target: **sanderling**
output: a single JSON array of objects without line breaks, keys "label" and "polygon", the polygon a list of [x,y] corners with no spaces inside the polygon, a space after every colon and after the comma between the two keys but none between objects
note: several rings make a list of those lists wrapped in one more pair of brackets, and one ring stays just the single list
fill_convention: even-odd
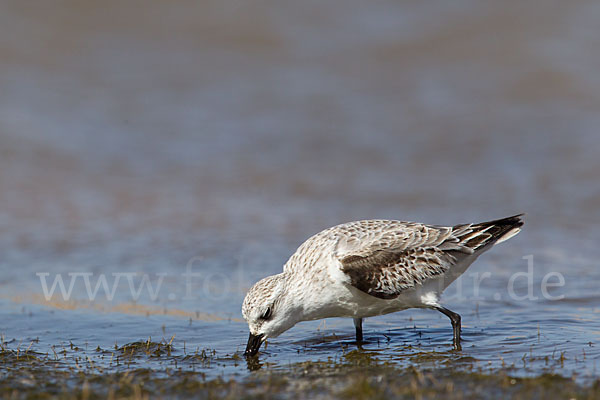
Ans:
[{"label": "sanderling", "polygon": [[345,223],[325,230],[313,236],[301,245],[285,264],[282,273],[262,279],[249,290],[243,303],[242,312],[249,326],[250,334],[245,355],[254,356],[267,338],[276,337],[302,321],[334,317],[353,317],[357,343],[362,341],[362,318],[395,312],[410,308],[428,308],[438,310],[450,318],[453,329],[453,344],[455,349],[460,349],[461,316],[440,305],[440,295],[453,281],[459,277],[478,256],[496,244],[509,239],[518,233],[523,223],[521,214],[498,220],[473,224],[463,224],[449,227],[391,220],[368,220]]}]

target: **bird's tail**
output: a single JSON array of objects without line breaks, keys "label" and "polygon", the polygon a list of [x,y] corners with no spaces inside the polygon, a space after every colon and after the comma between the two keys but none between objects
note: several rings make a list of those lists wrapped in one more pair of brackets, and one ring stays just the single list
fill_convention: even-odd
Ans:
[{"label": "bird's tail", "polygon": [[518,214],[518,215],[491,221],[473,224],[459,225],[453,227],[454,236],[459,239],[459,244],[474,251],[482,250],[484,248],[488,248],[493,245],[507,240],[519,233],[524,223],[522,218],[524,214]]}]

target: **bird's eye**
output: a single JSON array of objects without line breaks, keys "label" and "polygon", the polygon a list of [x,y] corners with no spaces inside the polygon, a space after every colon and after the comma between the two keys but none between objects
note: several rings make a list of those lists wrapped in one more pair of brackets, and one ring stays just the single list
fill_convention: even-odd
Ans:
[{"label": "bird's eye", "polygon": [[270,319],[272,315],[272,308],[270,307],[268,307],[261,317],[261,319],[266,320]]}]

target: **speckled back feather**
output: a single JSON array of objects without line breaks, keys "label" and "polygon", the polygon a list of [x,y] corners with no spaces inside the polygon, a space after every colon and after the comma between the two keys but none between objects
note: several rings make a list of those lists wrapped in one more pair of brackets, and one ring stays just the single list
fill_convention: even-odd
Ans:
[{"label": "speckled back feather", "polygon": [[351,284],[362,291],[379,298],[390,299],[397,297],[402,291],[416,286],[437,275],[443,274],[467,256],[485,251],[492,245],[515,235],[522,225],[521,215],[483,223],[458,225],[451,227],[435,226],[411,222],[388,220],[368,220],[351,222],[330,228],[308,239],[292,256],[284,268],[284,273],[309,272],[324,255],[332,252],[339,261],[340,268],[348,277]]}]

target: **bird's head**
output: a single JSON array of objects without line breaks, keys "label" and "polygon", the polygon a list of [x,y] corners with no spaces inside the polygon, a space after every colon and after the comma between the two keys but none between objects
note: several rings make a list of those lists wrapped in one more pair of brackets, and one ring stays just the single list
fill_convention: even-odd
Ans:
[{"label": "bird's head", "polygon": [[287,284],[284,274],[278,274],[263,279],[256,283],[249,291],[244,300],[242,308],[242,315],[249,325],[250,335],[245,353],[246,356],[254,356],[258,351],[262,343],[268,338],[273,338],[278,336],[296,324],[297,320],[295,319],[291,299],[286,298],[287,290]]}]

